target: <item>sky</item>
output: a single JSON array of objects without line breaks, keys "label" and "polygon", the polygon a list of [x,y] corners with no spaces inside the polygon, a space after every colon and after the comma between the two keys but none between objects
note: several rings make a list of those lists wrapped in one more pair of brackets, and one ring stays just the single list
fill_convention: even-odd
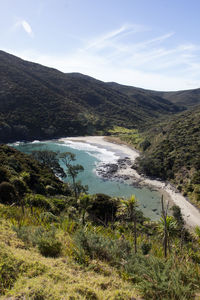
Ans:
[{"label": "sky", "polygon": [[0,0],[0,49],[30,61],[36,62],[59,70],[66,73],[71,72],[79,72],[104,81],[114,81],[119,83],[148,89],[170,91],[200,88],[200,0]]}]

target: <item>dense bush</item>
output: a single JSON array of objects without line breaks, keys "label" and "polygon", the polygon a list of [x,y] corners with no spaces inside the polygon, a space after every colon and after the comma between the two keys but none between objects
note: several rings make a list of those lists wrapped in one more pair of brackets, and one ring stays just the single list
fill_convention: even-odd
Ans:
[{"label": "dense bush", "polygon": [[8,170],[4,167],[0,167],[0,183],[4,181],[9,181],[9,175]]},{"label": "dense bush", "polygon": [[152,244],[148,242],[143,242],[141,245],[141,249],[143,254],[146,255],[148,254],[152,247]]},{"label": "dense bush", "polygon": [[62,245],[60,241],[56,240],[53,238],[48,237],[44,238],[44,237],[40,239],[38,243],[38,248],[41,254],[46,257],[56,257],[60,256],[62,248]]},{"label": "dense bush", "polygon": [[200,171],[199,173],[200,165],[200,106],[198,106],[193,110],[187,111],[171,119],[171,122],[166,121],[151,127],[143,133],[143,137],[151,141],[151,144],[145,149],[143,154],[137,161],[137,167],[138,171],[154,177],[158,177],[165,180],[169,180],[177,186],[178,190],[182,192],[184,195],[188,195],[191,200],[196,202],[196,204],[200,206],[199,201]]},{"label": "dense bush", "polygon": [[8,182],[1,182],[0,185],[0,201],[5,204],[12,204],[13,202],[17,202],[16,190],[15,189],[13,185]]},{"label": "dense bush", "polygon": [[91,204],[87,211],[88,212],[90,217],[93,221],[97,223],[99,222],[102,224],[107,225],[108,223],[109,222],[114,221],[116,217],[116,213],[120,202],[119,203],[119,199],[116,199],[104,194],[95,194],[92,199]]},{"label": "dense bush", "polygon": [[61,253],[62,248],[62,244],[56,237],[56,231],[54,227],[51,227],[50,230],[45,230],[44,227],[40,226],[41,227],[28,226],[16,227],[16,226],[12,228],[17,232],[17,236],[21,239],[22,239],[24,243],[28,246],[38,246],[38,248],[41,254],[47,257],[58,257]]},{"label": "dense bush", "polygon": [[[48,208],[49,210],[53,210],[54,205],[51,203],[54,201],[49,201],[44,196],[48,194],[52,196],[55,195],[65,195],[70,196],[72,192],[68,184],[65,184],[55,176],[53,172],[49,167],[43,166],[29,155],[20,152],[15,149],[10,147],[6,145],[0,145],[0,195],[1,202],[6,203],[12,204],[13,202],[18,203],[25,197],[27,203],[33,206]],[[64,208],[63,201],[59,200],[59,209]],[[35,196],[32,194],[36,194]]]},{"label": "dense bush", "polygon": [[132,248],[130,244],[127,240],[123,239],[113,239],[107,238],[97,233],[88,231],[80,230],[76,233],[75,238],[75,242],[79,249],[83,249],[86,255],[88,255],[91,259],[97,258],[111,262],[115,262],[115,264],[120,263],[121,260],[127,258],[127,257],[131,252],[131,248]]},{"label": "dense bush", "polygon": [[198,273],[194,273],[193,268],[186,263],[182,263],[180,266],[180,262],[175,260],[173,257],[167,261],[165,260],[154,257],[137,256],[128,257],[127,263],[124,266],[125,271],[131,276],[133,281],[137,282],[137,286],[144,296],[145,299],[153,299],[157,300],[170,299],[178,300],[183,299],[187,300],[189,299],[193,299],[194,295],[194,291],[200,287],[200,278]]}]

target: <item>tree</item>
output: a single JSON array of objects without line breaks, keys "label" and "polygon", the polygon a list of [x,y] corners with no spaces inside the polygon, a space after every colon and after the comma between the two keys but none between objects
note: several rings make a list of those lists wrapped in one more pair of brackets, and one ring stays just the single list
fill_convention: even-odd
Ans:
[{"label": "tree", "polygon": [[90,217],[93,221],[94,222],[100,223],[104,225],[105,226],[107,226],[109,222],[113,222],[115,219],[119,204],[119,199],[113,198],[105,194],[98,193],[98,194],[93,195],[92,198],[91,206],[88,210]]},{"label": "tree", "polygon": [[91,206],[92,205],[91,200],[91,196],[86,194],[82,194],[82,196],[81,194],[78,200],[78,204],[81,211],[82,217],[82,224],[85,225],[85,216],[88,210]]},{"label": "tree", "polygon": [[159,223],[159,227],[158,229],[160,233],[163,238],[164,256],[167,257],[167,250],[168,248],[169,252],[171,251],[170,240],[172,236],[176,233],[177,229],[177,223],[173,216],[169,216],[167,215],[168,211],[168,203],[166,209],[164,206],[163,194],[161,200],[162,208],[162,216]]},{"label": "tree", "polygon": [[70,152],[64,152],[66,153],[61,153],[59,156],[60,158],[67,168],[67,174],[72,180],[73,188],[76,200],[78,200],[79,191],[79,187],[77,181],[76,183],[76,179],[79,173],[83,171],[85,171],[84,170],[83,166],[78,164],[74,165],[73,166],[72,162],[75,161],[75,154],[74,154]]},{"label": "tree", "polygon": [[136,195],[132,195],[128,200],[122,200],[122,210],[124,210],[124,212],[128,220],[134,223],[134,245],[135,253],[137,253],[137,212],[136,208],[138,207],[137,200],[135,196]]},{"label": "tree", "polygon": [[180,207],[176,205],[173,205],[171,209],[174,217],[176,219],[178,226],[179,224],[179,226],[181,230],[183,226],[184,228],[184,221],[181,211]]},{"label": "tree", "polygon": [[49,151],[51,150],[45,150],[41,151],[37,150],[32,152],[32,156],[38,161],[47,167],[49,167],[53,170],[56,175],[62,178],[64,178],[66,175],[62,167],[60,166],[59,161],[59,152]]},{"label": "tree", "polygon": [[11,183],[7,182],[4,182],[4,181],[0,183],[0,201],[4,204],[14,204],[12,203],[16,202],[17,197],[15,188],[14,187]]}]

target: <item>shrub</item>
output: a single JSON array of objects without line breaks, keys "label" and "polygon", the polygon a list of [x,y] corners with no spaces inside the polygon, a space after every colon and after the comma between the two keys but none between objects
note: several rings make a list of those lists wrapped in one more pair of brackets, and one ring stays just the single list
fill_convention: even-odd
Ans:
[{"label": "shrub", "polygon": [[23,180],[25,182],[28,184],[30,183],[31,176],[29,172],[24,171],[20,173],[20,176]]},{"label": "shrub", "polygon": [[111,239],[103,236],[97,233],[88,231],[89,232],[85,232],[84,230],[79,230],[75,235],[75,242],[78,248],[82,250],[83,249],[86,255],[93,259],[96,258],[112,262],[112,263],[117,264],[123,259],[127,259],[131,252],[132,247],[128,241],[124,239]]},{"label": "shrub", "polygon": [[46,257],[56,257],[60,256],[62,248],[62,243],[57,240],[50,237],[44,237],[40,239],[38,243],[38,247],[41,254]]},{"label": "shrub", "polygon": [[38,194],[27,194],[25,198],[25,202],[29,205],[31,206],[38,207],[46,209],[50,211],[54,211],[55,209],[55,208],[51,200],[51,199],[45,197],[45,196]]},{"label": "shrub", "polygon": [[141,246],[141,248],[143,255],[147,255],[151,249],[152,247],[151,243],[145,242],[143,242]]},{"label": "shrub", "polygon": [[38,246],[38,248],[41,254],[47,257],[57,257],[61,254],[62,246],[61,242],[58,241],[55,235],[55,228],[53,227],[48,231],[46,231],[43,227],[23,226],[24,227],[16,228],[18,227],[13,227],[13,228],[17,233],[18,238],[22,239],[24,243],[28,245],[29,246]]},{"label": "shrub", "polygon": [[0,199],[2,203],[7,204],[12,204],[16,199],[16,192],[14,186],[8,182],[4,182],[0,183]]},{"label": "shrub", "polygon": [[44,228],[40,226],[41,227],[27,226],[22,226],[19,228],[15,226],[13,226],[13,230],[16,231],[17,235],[17,237],[21,239],[26,245],[31,246],[35,246],[37,245],[39,240],[41,239],[45,232],[45,230]]},{"label": "shrub", "polygon": [[142,142],[141,142],[139,146],[140,146],[143,151],[144,151],[151,146],[151,142],[150,144],[149,140],[146,139]]},{"label": "shrub", "polygon": [[110,197],[110,196],[103,194],[95,194],[91,203],[90,207],[88,210],[90,217],[93,221],[98,223],[99,221],[105,225],[107,225],[109,221],[113,221],[116,215],[117,210],[119,205],[119,200]]},{"label": "shrub", "polygon": [[12,287],[17,279],[21,271],[23,271],[23,265],[22,267],[23,262],[14,258],[11,253],[9,253],[1,244],[0,247],[0,295],[3,295],[6,291],[8,289],[12,288]]},{"label": "shrub", "polygon": [[45,187],[47,194],[52,195],[56,195],[57,192],[55,188],[50,185],[48,185]]},{"label": "shrub", "polygon": [[124,267],[125,271],[131,276],[133,281],[137,283],[138,288],[144,296],[144,299],[155,299],[155,300],[172,299],[176,300],[183,299],[193,299],[195,291],[199,289],[200,285],[200,278],[198,272],[194,273],[194,267],[188,261],[185,265],[183,262],[180,266],[180,261],[176,261],[174,257],[171,257],[167,262],[166,260],[153,257],[146,257],[137,255],[130,257]]},{"label": "shrub", "polygon": [[13,177],[12,179],[11,177],[11,182],[15,188],[18,193],[19,196],[22,196],[27,192],[28,188],[26,184],[21,178]]},{"label": "shrub", "polygon": [[8,181],[9,175],[7,169],[3,167],[0,167],[0,183],[4,181]]}]

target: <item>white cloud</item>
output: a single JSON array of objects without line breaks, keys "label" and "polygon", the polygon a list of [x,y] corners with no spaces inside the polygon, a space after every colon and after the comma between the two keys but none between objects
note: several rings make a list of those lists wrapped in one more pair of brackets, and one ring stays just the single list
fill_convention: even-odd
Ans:
[{"label": "white cloud", "polygon": [[13,28],[15,29],[13,30],[19,29],[17,28],[21,28],[31,37],[35,36],[34,35],[30,24],[25,20],[20,20],[16,22]]},{"label": "white cloud", "polygon": [[84,50],[86,50],[94,48],[102,48],[106,47],[110,43],[128,35],[148,30],[148,29],[143,26],[137,25],[123,24],[121,27],[117,29],[104,34],[93,40],[89,41],[88,41],[87,45]]},{"label": "white cloud", "polygon": [[[155,36],[150,39],[141,38],[148,29],[141,26],[125,24],[121,27],[103,34],[96,38],[85,41],[81,47],[77,49],[73,49],[73,53],[68,53],[61,55],[51,55],[43,54],[32,51],[28,51],[15,54],[25,59],[37,62],[47,66],[56,68],[64,72],[78,72],[89,75],[104,81],[115,81],[120,83],[149,89],[162,90],[180,90],[200,87],[200,47],[191,43],[175,44],[176,42],[170,40],[175,33],[173,32],[166,33],[160,36]],[[128,42],[123,39],[128,35]],[[30,28],[26,27],[29,31],[31,34]]]},{"label": "white cloud", "polygon": [[22,24],[22,26],[26,32],[30,35],[32,35],[33,34],[32,29],[30,25],[27,21],[23,20],[21,24]]}]

